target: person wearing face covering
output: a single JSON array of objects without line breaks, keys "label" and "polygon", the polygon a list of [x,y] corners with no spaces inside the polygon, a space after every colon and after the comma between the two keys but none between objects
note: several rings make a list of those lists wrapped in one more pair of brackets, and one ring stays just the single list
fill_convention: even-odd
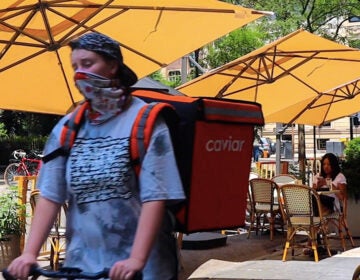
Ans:
[{"label": "person wearing face covering", "polygon": [[[129,152],[130,132],[138,112],[145,103],[141,100],[131,95],[131,87],[137,80],[136,74],[124,64],[119,43],[100,33],[91,32],[83,35],[70,43],[72,65],[75,72],[74,79],[76,86],[90,105],[86,113],[85,120],[81,127],[68,157],[60,156],[43,164],[40,171],[37,185],[41,193],[36,209],[28,238],[22,255],[9,264],[8,271],[18,279],[26,277],[32,264],[36,264],[39,251],[48,234],[57,213],[63,203],[68,202],[66,256],[63,266],[77,267],[86,272],[97,272],[105,268],[110,268],[109,278],[114,279],[132,279],[136,272],[142,271],[143,279],[177,279],[177,267],[176,241],[173,232],[173,218],[166,209],[168,204],[173,204],[185,199],[168,129],[163,119],[157,118],[148,149],[141,166],[139,177],[134,173]],[[69,116],[67,115],[55,126],[44,148],[44,155],[48,154],[60,147],[60,133]]]}]

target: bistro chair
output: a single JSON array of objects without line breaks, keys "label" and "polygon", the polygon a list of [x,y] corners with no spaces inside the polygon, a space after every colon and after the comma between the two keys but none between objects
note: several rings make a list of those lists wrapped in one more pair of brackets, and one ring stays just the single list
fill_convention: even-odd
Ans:
[{"label": "bistro chair", "polygon": [[340,204],[339,208],[335,206],[335,211],[329,214],[324,216],[328,233],[329,233],[329,227],[334,226],[339,236],[329,234],[328,237],[333,239],[340,238],[343,251],[347,250],[346,249],[345,238],[350,241],[352,247],[355,247],[355,244],[353,240],[352,235],[349,229],[347,221],[347,203],[348,203],[346,186],[345,189],[341,189],[339,194],[337,195],[339,199]]},{"label": "bistro chair", "polygon": [[[53,270],[58,270],[60,262],[60,253],[64,250],[66,237],[65,234],[66,230],[65,226],[66,222],[67,204],[63,204],[56,218],[53,226],[50,231],[48,236],[48,240],[50,244],[50,265]],[[38,200],[40,196],[40,190],[34,189],[30,195],[30,203],[33,213],[34,213]]]},{"label": "bistro chair", "polygon": [[[252,210],[251,201],[251,193],[250,184],[250,180],[256,178],[260,178],[260,176],[258,173],[254,172],[250,172],[249,175],[249,183],[248,187],[247,198],[246,202],[247,202],[246,206],[245,215],[245,219],[247,224],[250,224],[251,218],[250,219],[251,213],[251,208]],[[241,229],[239,227],[238,232],[239,233],[241,233]]]},{"label": "bistro chair", "polygon": [[248,231],[248,239],[250,236],[251,231],[255,228],[256,233],[257,235],[260,229],[262,231],[267,228],[270,232],[270,240],[273,240],[273,237],[275,229],[275,220],[276,216],[280,214],[280,209],[278,204],[275,200],[275,192],[277,195],[278,187],[276,183],[269,179],[261,178],[252,178],[249,182],[250,218],[250,223]]},{"label": "bistro chair", "polygon": [[[320,234],[323,238],[323,245],[327,250],[330,257],[331,253],[328,245],[325,225],[320,206],[320,200],[316,191],[308,186],[296,184],[286,184],[279,187],[281,195],[283,199],[283,203],[280,204],[283,216],[287,223],[287,233],[286,242],[284,248],[282,260],[286,261],[288,249],[292,249],[292,256],[294,256],[294,248],[311,248],[314,254],[314,258],[317,263],[319,261],[317,247],[317,235]],[[310,244],[305,244],[296,236],[300,233],[305,233],[308,237]],[[319,216],[314,216],[314,202],[319,209]]]},{"label": "bistro chair", "polygon": [[[278,174],[271,178],[274,182],[276,182],[279,187],[286,184],[297,184],[298,180],[297,179],[294,175],[290,174]],[[281,204],[283,200],[281,197],[281,194],[279,194],[280,196],[278,199]]]}]

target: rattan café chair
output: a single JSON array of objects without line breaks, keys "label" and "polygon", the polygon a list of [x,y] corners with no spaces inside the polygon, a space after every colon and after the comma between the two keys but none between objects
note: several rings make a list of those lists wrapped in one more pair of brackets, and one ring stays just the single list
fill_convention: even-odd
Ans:
[{"label": "rattan caf\u00e9 chair", "polygon": [[[280,205],[283,215],[283,216],[287,223],[287,233],[286,242],[284,248],[282,260],[286,261],[288,249],[292,248],[292,256],[294,256],[294,248],[311,248],[314,254],[314,258],[317,263],[319,261],[317,247],[321,244],[317,244],[317,235],[321,235],[323,239],[323,245],[326,249],[329,256],[331,256],[331,253],[328,244],[325,225],[321,210],[319,197],[316,191],[308,186],[296,184],[286,184],[279,187],[283,201]],[[310,244],[303,242],[296,234],[305,232],[308,237]],[[314,216],[314,204],[315,202],[319,210],[319,216]]]},{"label": "rattan caf\u00e9 chair", "polygon": [[340,207],[334,207],[337,209],[335,211],[329,214],[324,216],[328,232],[332,225],[337,231],[338,235],[329,235],[328,238],[332,238],[337,239],[338,237],[341,241],[341,245],[344,252],[346,249],[345,239],[348,239],[352,247],[355,247],[355,245],[351,232],[350,232],[347,220],[347,206],[348,200],[346,187],[340,190],[340,194],[338,196],[340,204]]},{"label": "rattan caf\u00e9 chair", "polygon": [[[58,270],[60,265],[60,253],[65,250],[66,240],[66,229],[65,227],[66,221],[67,204],[64,204],[61,208],[55,220],[54,224],[49,233],[48,238],[51,247],[50,250],[50,265],[53,270]],[[33,213],[34,213],[36,206],[38,200],[40,196],[40,190],[34,189],[30,195],[30,203]]]},{"label": "rattan caf\u00e9 chair", "polygon": [[257,235],[260,230],[268,229],[270,232],[270,240],[273,240],[273,237],[275,229],[275,217],[280,213],[280,209],[278,203],[274,201],[275,195],[278,191],[278,188],[276,183],[269,179],[259,178],[254,178],[249,181],[250,186],[249,193],[251,210],[250,211],[250,225],[248,231],[248,239],[250,236],[251,231],[255,228]]}]

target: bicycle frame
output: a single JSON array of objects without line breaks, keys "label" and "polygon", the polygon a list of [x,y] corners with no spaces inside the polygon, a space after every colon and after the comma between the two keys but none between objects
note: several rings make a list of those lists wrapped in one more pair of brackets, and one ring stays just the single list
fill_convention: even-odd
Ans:
[{"label": "bicycle frame", "polygon": [[[19,167],[18,169],[19,171],[22,170],[25,172],[26,176],[30,176],[37,175],[41,166],[41,160],[39,159],[34,159],[23,157],[19,163]],[[29,168],[29,164],[33,164],[31,163],[36,163],[36,167],[34,170]]]},{"label": "bicycle frame", "polygon": [[26,153],[24,152],[14,151],[13,155],[16,161],[15,162],[13,161],[9,164],[5,170],[4,175],[4,179],[7,185],[16,185],[16,181],[15,183],[14,178],[16,176],[36,176],[38,173],[40,169],[42,161],[40,156],[38,154],[34,154],[34,158],[32,157],[27,157]]}]

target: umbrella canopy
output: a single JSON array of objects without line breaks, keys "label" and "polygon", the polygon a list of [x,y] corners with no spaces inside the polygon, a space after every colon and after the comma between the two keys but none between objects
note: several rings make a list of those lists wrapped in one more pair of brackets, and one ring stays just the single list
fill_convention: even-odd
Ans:
[{"label": "umbrella canopy", "polygon": [[360,75],[360,51],[323,38],[303,30],[298,30],[270,44],[256,50],[248,54],[176,88],[188,96],[210,96],[220,98],[226,98],[255,101],[261,104],[266,123],[275,122],[309,124],[315,125],[360,111],[359,83]]},{"label": "umbrella canopy", "polygon": [[[360,71],[358,79],[325,92],[318,92],[317,96],[299,102],[277,112],[271,114],[266,117],[271,122],[275,122],[278,120],[282,120],[282,122],[287,123],[309,124],[310,125],[319,126],[327,122],[351,115],[360,111]],[[341,75],[341,70],[339,74]]]},{"label": "umbrella canopy", "polygon": [[214,0],[173,0],[169,1],[163,0],[90,0],[47,0],[1,0],[0,5],[0,73],[1,95],[0,108],[7,109],[59,114],[63,114],[74,104],[83,98],[73,86],[72,77],[73,73],[70,63],[70,51],[68,47],[63,48],[72,39],[88,31],[99,31],[121,42],[125,63],[133,69],[137,74],[141,78],[169,64],[175,60],[204,45],[264,15],[260,12]]}]

